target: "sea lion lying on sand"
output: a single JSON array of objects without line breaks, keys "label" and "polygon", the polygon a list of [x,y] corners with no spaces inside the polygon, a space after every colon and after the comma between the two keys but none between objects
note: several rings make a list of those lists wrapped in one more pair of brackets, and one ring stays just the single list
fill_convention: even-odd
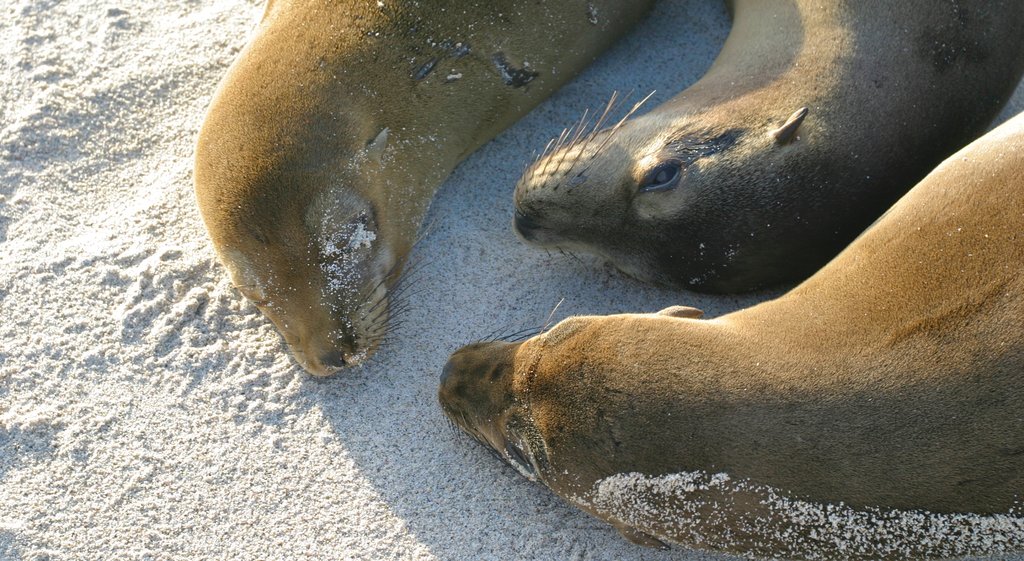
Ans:
[{"label": "sea lion lying on sand", "polygon": [[241,293],[258,306],[281,332],[298,362],[312,374],[325,375],[365,360],[378,346],[397,307],[393,292],[433,194],[459,161],[519,118],[578,72],[641,18],[652,0],[531,2],[524,0],[470,1],[438,0],[372,2],[311,0],[271,0],[255,34],[218,88],[201,131],[196,151],[195,190],[201,213],[218,254]]},{"label": "sea lion lying on sand", "polygon": [[1019,509],[1024,491],[1024,113],[948,158],[825,268],[780,298],[710,320],[699,320],[695,309],[675,306],[660,313],[568,318],[543,334],[519,343],[493,342],[470,345],[454,353],[444,370],[438,395],[449,420],[495,450],[523,474],[542,483],[573,504],[616,526],[631,540],[653,546],[665,542],[756,557],[816,559],[891,559],[951,557],[1024,550],[1024,518]]},{"label": "sea lion lying on sand", "polygon": [[646,114],[596,132],[583,123],[553,143],[525,173],[515,189],[515,230],[533,245],[597,254],[637,279],[699,291],[739,292],[806,278],[837,253],[945,157],[982,134],[1010,96],[1024,71],[1024,1],[959,0],[954,2],[859,0],[820,2],[808,0],[734,0],[734,25],[720,55],[704,77],[674,98]]}]

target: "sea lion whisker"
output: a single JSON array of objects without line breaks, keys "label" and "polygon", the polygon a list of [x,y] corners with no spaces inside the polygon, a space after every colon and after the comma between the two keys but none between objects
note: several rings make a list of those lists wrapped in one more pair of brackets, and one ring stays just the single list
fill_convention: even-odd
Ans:
[{"label": "sea lion whisker", "polygon": [[403,276],[397,280],[393,288],[393,290],[400,287],[404,284],[411,282],[421,274],[432,262],[428,261],[425,257],[417,257],[416,259],[411,261],[407,267]]},{"label": "sea lion whisker", "polygon": [[[388,294],[386,292],[380,294],[376,299],[373,304],[363,313],[362,318],[363,319],[367,318],[368,316],[380,307],[382,303],[389,302]],[[386,306],[380,310],[386,310],[387,306]]]},{"label": "sea lion whisker", "polygon": [[398,321],[404,313],[409,310],[409,304],[404,302],[393,304],[390,305],[381,312],[375,321],[380,321],[381,318],[390,318],[390,321]]},{"label": "sea lion whisker", "polygon": [[[631,115],[646,98],[638,104],[610,129],[604,131],[600,128],[611,114],[622,104],[626,102],[632,95],[632,91],[619,98],[617,91],[613,91],[604,111],[587,134],[581,137],[576,137],[573,141],[563,148],[563,152],[558,162],[557,167],[561,168],[565,157],[569,151],[573,151],[573,159],[566,168],[565,176],[578,164],[580,158],[586,157],[592,162],[595,157],[599,155],[610,140],[610,137],[621,124]],[[606,135],[602,143],[592,154],[588,152],[590,145],[602,132]],[[589,165],[575,175],[582,176],[590,169]],[[569,192],[579,185],[575,184],[570,187]],[[545,167],[550,163],[550,159],[544,162]]]},{"label": "sea lion whisker", "polygon": [[592,127],[590,132],[587,136],[587,141],[593,138],[597,133],[608,117],[615,109],[617,105],[617,99],[620,93],[617,91],[613,91],[602,113]]},{"label": "sea lion whisker", "polygon": [[418,282],[419,282],[418,275],[422,270],[422,268],[417,268],[408,275],[404,277],[392,287],[391,294],[393,298],[400,298],[410,287],[417,286]]},{"label": "sea lion whisker", "polygon": [[[368,289],[364,290],[360,296],[359,300],[365,301],[377,292],[382,285],[389,280],[399,271],[402,263],[398,260],[381,278],[378,282],[373,285]],[[386,292],[379,296],[375,304],[365,313],[369,313],[378,306],[381,302],[385,300],[387,296]]]},{"label": "sea lion whisker", "polygon": [[414,240],[412,244],[411,249],[417,248],[419,244],[435,232],[438,227],[438,218],[435,216],[431,218],[429,223],[421,227],[419,235]]},{"label": "sea lion whisker", "polygon": [[[495,334],[492,334],[476,342],[485,342],[504,341],[510,338],[518,335],[525,330],[522,329],[518,329],[513,331],[503,330]],[[510,329],[516,329],[514,328],[510,327]]]},{"label": "sea lion whisker", "polygon": [[589,123],[587,119],[589,112],[589,108],[585,108],[578,124],[574,127],[575,129],[572,140],[568,142],[568,146],[572,146],[576,144],[579,140],[584,131],[586,130]]},{"label": "sea lion whisker", "polygon": [[563,129],[558,138],[555,145],[556,150],[560,148],[568,137],[570,132],[570,130],[568,127]]},{"label": "sea lion whisker", "polygon": [[581,256],[575,252],[571,250],[567,250],[567,255],[572,259],[578,263],[585,266],[586,264]]},{"label": "sea lion whisker", "polygon": [[499,327],[491,331],[486,335],[481,338],[480,341],[485,341],[489,342],[495,340],[494,338],[498,333],[502,333],[505,330],[511,327],[508,323],[504,325]]},{"label": "sea lion whisker", "polygon": [[[381,304],[401,297],[406,287],[411,285],[411,279],[417,275],[426,265],[425,259],[419,257],[411,259],[405,275],[401,276],[389,292],[385,292],[378,296],[374,302],[362,315],[363,320],[380,307]],[[385,275],[373,288],[367,295],[363,297],[364,300],[373,295],[385,280],[387,280],[388,275]]]},{"label": "sea lion whisker", "polygon": [[368,321],[371,326],[383,320],[387,320],[388,317],[394,315],[389,306],[385,306],[378,309],[374,315],[370,316],[368,313],[361,317],[361,320]]},{"label": "sea lion whisker", "polygon": [[424,294],[428,287],[414,284],[408,284],[402,287],[401,291],[397,293],[397,297],[407,302],[417,296]]},{"label": "sea lion whisker", "polygon": [[510,338],[506,340],[510,343],[517,343],[521,341],[524,341],[532,337],[536,337],[544,332],[544,328],[533,328],[528,331]]},{"label": "sea lion whisker", "polygon": [[398,300],[388,307],[389,315],[394,319],[400,319],[407,312],[413,308],[413,304],[409,301],[405,300]]},{"label": "sea lion whisker", "polygon": [[401,319],[402,316],[412,308],[412,304],[406,301],[400,301],[395,305],[389,308],[390,315],[392,319],[396,320]]},{"label": "sea lion whisker", "polygon": [[[620,104],[618,91],[613,91],[599,119],[594,124],[590,131],[587,135],[579,151],[583,153],[597,135],[598,135],[607,119],[617,108]],[[622,98],[623,103],[633,93],[631,92]]]},{"label": "sea lion whisker", "polygon": [[555,313],[562,304],[565,299],[563,296],[553,308],[549,314],[547,319],[541,329],[542,332],[547,330],[550,325]]},{"label": "sea lion whisker", "polygon": [[607,131],[604,139],[591,156],[591,159],[602,152],[621,129],[622,125],[644,105],[657,91],[653,89],[649,94],[633,105],[631,109],[614,125]]},{"label": "sea lion whisker", "polygon": [[542,332],[543,328],[535,326],[532,326],[514,333],[504,336],[501,340],[508,342],[518,342],[534,336]]},{"label": "sea lion whisker", "polygon": [[554,138],[550,139],[541,152],[534,160],[534,164],[540,159],[546,157],[550,152],[555,142]]}]

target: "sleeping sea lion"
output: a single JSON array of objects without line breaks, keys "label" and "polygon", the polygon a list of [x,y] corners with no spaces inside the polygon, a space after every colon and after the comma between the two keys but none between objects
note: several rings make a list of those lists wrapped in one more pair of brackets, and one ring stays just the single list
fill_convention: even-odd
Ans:
[{"label": "sleeping sea lion", "polygon": [[316,376],[364,361],[383,339],[394,304],[390,297],[434,191],[460,160],[515,121],[578,72],[642,17],[652,0],[490,1],[383,1],[270,0],[259,27],[216,91],[196,147],[195,190],[199,207],[216,250],[237,288],[273,321],[301,365]]},{"label": "sleeping sea lion", "polygon": [[596,254],[637,279],[699,291],[740,292],[806,278],[831,258],[940,161],[984,132],[1019,83],[1024,67],[1024,42],[1018,39],[1024,24],[1024,4],[1021,0],[885,1],[737,0],[731,3],[735,23],[723,48],[704,78],[649,113],[601,130],[583,123],[551,144],[516,185],[514,227],[521,237],[535,245]]},{"label": "sleeping sea lion", "polygon": [[952,155],[825,268],[780,298],[710,320],[700,320],[694,308],[674,307],[657,314],[573,317],[522,343],[491,342],[463,347],[446,364],[438,393],[449,420],[495,450],[526,476],[539,481],[573,504],[617,526],[629,539],[652,546],[667,542],[761,558],[844,559],[943,558],[1024,550],[1024,277],[1024,113]]}]

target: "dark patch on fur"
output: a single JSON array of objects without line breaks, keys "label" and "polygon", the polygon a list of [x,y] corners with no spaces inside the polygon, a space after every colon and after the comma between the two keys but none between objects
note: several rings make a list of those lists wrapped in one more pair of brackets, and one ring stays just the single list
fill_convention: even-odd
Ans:
[{"label": "dark patch on fur", "polygon": [[918,50],[920,55],[929,60],[934,68],[940,73],[944,73],[959,62],[966,64],[974,64],[982,62],[989,57],[988,49],[974,37],[977,33],[975,28],[981,26],[974,13],[954,1],[948,8],[948,19],[945,24],[925,29],[918,39]]},{"label": "dark patch on fur", "polygon": [[439,60],[437,57],[434,57],[429,60],[418,68],[413,74],[413,78],[417,81],[419,81],[423,79],[433,71],[437,64]]},{"label": "dark patch on fur", "polygon": [[530,82],[540,74],[529,69],[525,62],[523,68],[516,68],[510,64],[502,51],[492,55],[492,61],[499,72],[503,82],[507,85],[516,88],[522,87]]},{"label": "dark patch on fur", "polygon": [[679,137],[669,141],[665,149],[668,154],[682,163],[684,168],[699,159],[719,153],[732,147],[741,138],[743,130],[734,129],[713,137],[700,136],[694,135]]}]

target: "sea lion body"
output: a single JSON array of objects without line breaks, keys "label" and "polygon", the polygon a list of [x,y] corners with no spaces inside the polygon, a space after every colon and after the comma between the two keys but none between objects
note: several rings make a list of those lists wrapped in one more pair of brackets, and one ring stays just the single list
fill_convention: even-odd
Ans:
[{"label": "sea lion body", "polygon": [[516,231],[531,244],[596,254],[640,280],[700,291],[740,292],[805,278],[824,264],[944,158],[984,132],[1017,85],[1024,70],[1024,44],[1018,38],[1024,22],[1024,2],[972,0],[954,2],[855,0],[822,3],[809,0],[738,0],[733,2],[734,24],[723,49],[705,76],[674,98],[646,114],[600,132],[567,135],[527,170],[515,189]]},{"label": "sea lion body", "polygon": [[273,321],[299,361],[310,372],[323,375],[362,361],[379,345],[394,307],[388,292],[394,287],[434,191],[460,160],[516,120],[583,68],[642,16],[651,0],[543,2],[513,0],[459,2],[447,0],[374,2],[309,0],[274,0],[269,2],[259,27],[219,87],[202,128],[196,150],[195,189],[199,207],[212,240],[235,285]]},{"label": "sea lion body", "polygon": [[941,558],[1024,550],[1024,265],[1024,118],[1022,114],[947,159],[826,267],[782,297],[711,320],[696,320],[692,309],[667,309],[663,313],[568,318],[544,334],[520,343],[471,344],[454,354],[444,371],[439,397],[449,418],[568,501],[617,526],[634,541],[656,545],[660,540],[762,558],[849,559]]}]

